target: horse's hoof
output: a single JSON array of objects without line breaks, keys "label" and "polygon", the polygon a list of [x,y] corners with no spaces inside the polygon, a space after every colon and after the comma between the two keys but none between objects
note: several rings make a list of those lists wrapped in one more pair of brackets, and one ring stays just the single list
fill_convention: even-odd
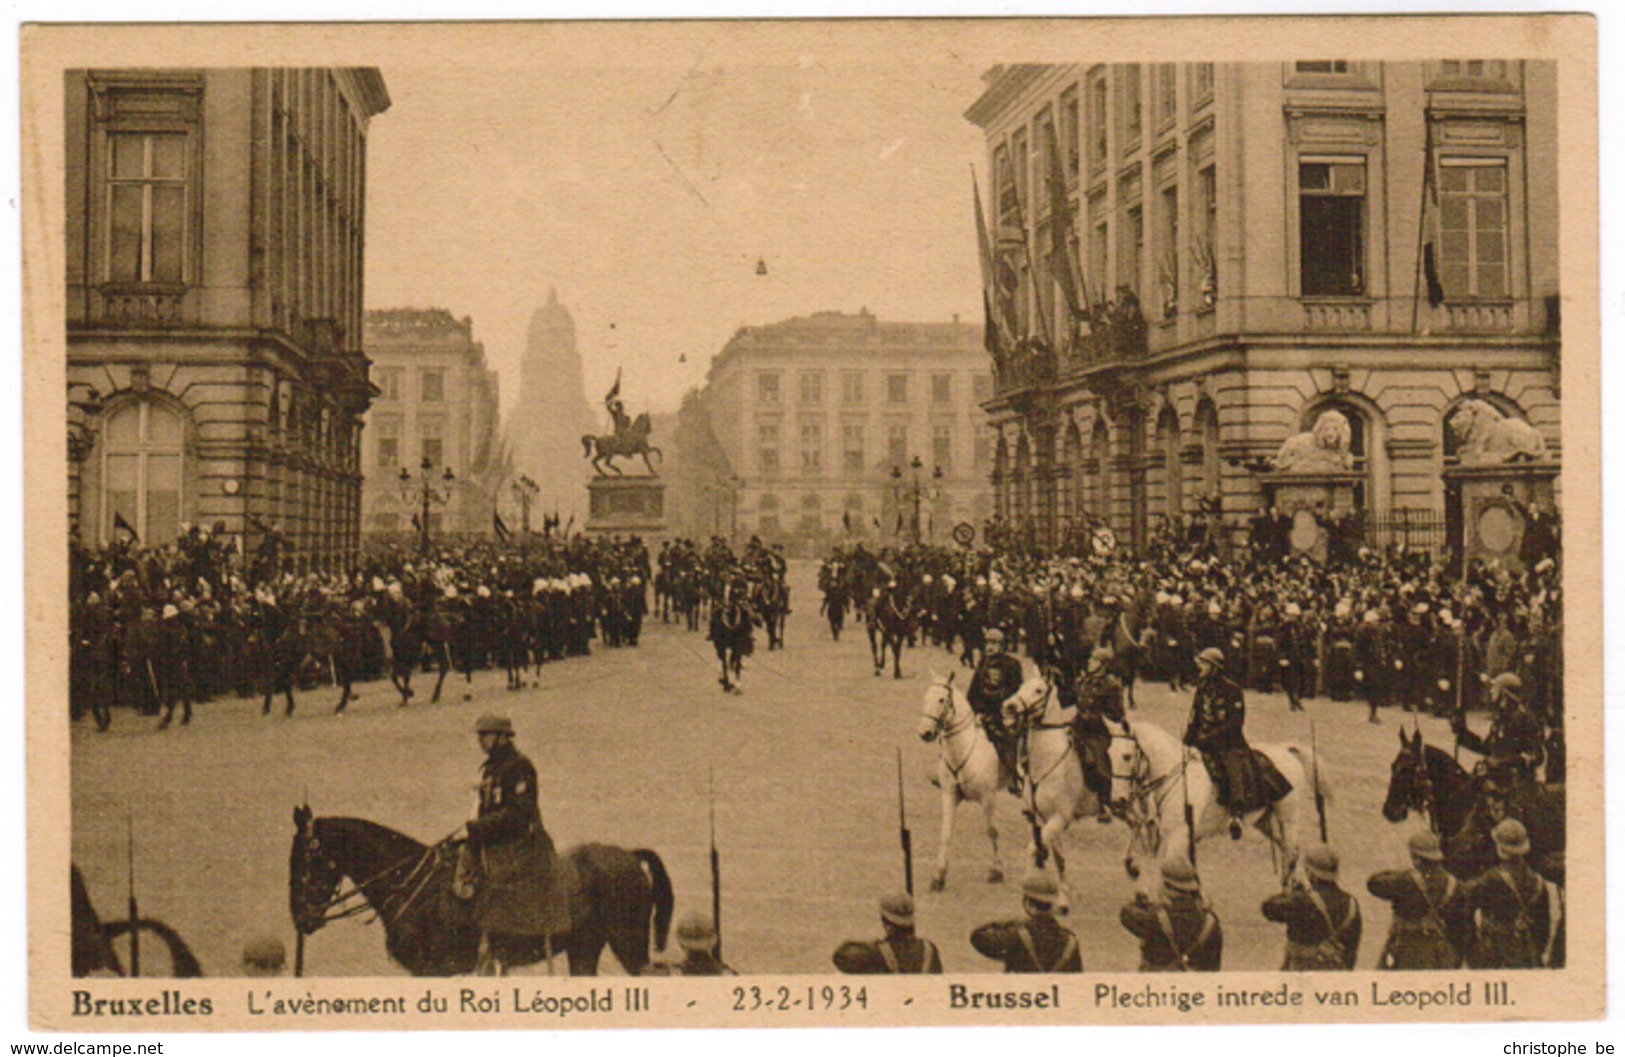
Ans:
[{"label": "horse's hoof", "polygon": [[942,892],[945,888],[945,878],[940,876],[932,878],[929,885],[929,891],[934,892]]},{"label": "horse's hoof", "polygon": [[990,884],[1000,884],[1006,879],[1002,869],[996,868],[991,868],[986,875],[986,882]]}]

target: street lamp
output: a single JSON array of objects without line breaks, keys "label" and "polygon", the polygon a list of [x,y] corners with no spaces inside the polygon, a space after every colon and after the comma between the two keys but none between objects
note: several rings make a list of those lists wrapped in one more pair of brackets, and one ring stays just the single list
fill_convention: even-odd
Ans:
[{"label": "street lamp", "polygon": [[912,534],[915,545],[921,544],[922,536],[921,506],[923,500],[927,499],[934,504],[941,497],[944,475],[940,465],[933,467],[930,486],[924,485],[921,477],[924,465],[920,457],[916,454],[910,461],[911,480],[909,486],[905,488],[902,482],[903,470],[901,466],[894,465],[891,474],[893,481],[893,494],[898,510],[902,508],[906,497],[911,497],[913,517],[912,522]]},{"label": "street lamp", "polygon": [[522,475],[511,484],[512,493],[521,508],[521,521],[523,538],[528,541],[530,534],[530,517],[532,504],[539,494],[539,485],[527,475]]},{"label": "street lamp", "polygon": [[[430,549],[429,511],[433,504],[446,505],[451,501],[449,486],[444,493],[436,488],[436,480],[432,473],[433,463],[426,454],[421,461],[419,475],[415,478],[409,470],[402,468],[399,477],[403,500],[419,507],[420,550],[427,555]],[[439,480],[448,486],[455,481],[455,476],[448,465]]]}]

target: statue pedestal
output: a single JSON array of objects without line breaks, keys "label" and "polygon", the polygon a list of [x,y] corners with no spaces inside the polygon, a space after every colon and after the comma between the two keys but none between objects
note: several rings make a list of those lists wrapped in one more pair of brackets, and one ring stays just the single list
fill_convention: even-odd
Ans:
[{"label": "statue pedestal", "polygon": [[588,483],[590,503],[588,516],[584,530],[588,535],[601,536],[616,534],[625,536],[634,534],[646,538],[663,536],[667,529],[664,514],[664,499],[665,483],[658,478],[647,476],[625,476],[621,477],[596,477]]},{"label": "statue pedestal", "polygon": [[1265,494],[1269,503],[1291,518],[1290,544],[1294,553],[1306,553],[1319,562],[1327,560],[1328,542],[1326,530],[1318,524],[1315,515],[1338,517],[1358,510],[1358,488],[1366,478],[1358,472],[1299,472],[1282,472],[1265,475],[1263,481]]},{"label": "statue pedestal", "polygon": [[1516,462],[1459,466],[1446,469],[1443,475],[1447,492],[1447,518],[1453,529],[1450,540],[1465,560],[1497,560],[1517,574],[1524,570],[1519,556],[1526,526],[1513,501],[1532,507],[1537,505],[1547,512],[1555,511],[1554,484],[1561,468],[1554,462]]}]

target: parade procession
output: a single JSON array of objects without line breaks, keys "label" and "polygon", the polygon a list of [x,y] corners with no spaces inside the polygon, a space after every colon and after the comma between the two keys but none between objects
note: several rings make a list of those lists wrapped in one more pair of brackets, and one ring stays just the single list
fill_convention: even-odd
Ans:
[{"label": "parade procession", "polygon": [[[736,67],[725,49],[587,71],[567,29],[517,87],[490,70],[289,65],[67,70],[66,535],[58,527],[60,700],[30,691],[30,716],[61,730],[64,925],[73,978],[728,977],[745,1003],[754,977],[952,976],[954,1010],[1006,994],[977,974],[1253,973],[1260,991],[1341,974],[1540,970],[1538,981],[1588,963],[1602,924],[1588,811],[1601,809],[1598,699],[1577,700],[1575,634],[1595,636],[1590,479],[1568,475],[1558,234],[1558,62],[1519,60],[988,63],[943,53],[902,78],[806,56]],[[489,205],[443,152],[489,167]],[[431,217],[445,196],[469,216],[452,234]],[[561,100],[597,132],[569,127],[540,100]],[[472,147],[437,143],[460,120]]]}]

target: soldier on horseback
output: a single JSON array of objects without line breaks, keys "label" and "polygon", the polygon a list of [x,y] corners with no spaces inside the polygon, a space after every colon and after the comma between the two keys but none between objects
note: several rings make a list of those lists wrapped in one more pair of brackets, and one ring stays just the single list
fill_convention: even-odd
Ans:
[{"label": "soldier on horseback", "polygon": [[513,745],[514,729],[509,718],[487,713],[478,719],[475,730],[486,759],[482,765],[477,817],[466,824],[468,838],[458,872],[461,878],[479,877],[474,884],[474,922],[484,935],[481,959],[487,969],[493,967],[488,938],[491,934],[534,936],[563,931],[550,919],[555,855],[553,844],[542,823],[538,802],[536,770],[530,760]]},{"label": "soldier on horseback", "polygon": [[1210,646],[1197,655],[1198,678],[1189,721],[1183,738],[1184,744],[1198,750],[1214,784],[1219,803],[1231,813],[1229,831],[1232,839],[1240,839],[1241,816],[1246,809],[1253,768],[1252,751],[1244,735],[1245,705],[1241,689],[1224,671],[1224,653]]},{"label": "soldier on horseback", "polygon": [[1019,792],[1021,780],[1016,758],[1016,739],[1005,727],[1002,720],[1003,703],[1020,690],[1025,678],[1020,660],[1006,652],[1004,631],[994,626],[985,632],[984,655],[973,676],[967,691],[967,700],[982,722],[984,729],[999,755],[1001,769],[1009,776],[1011,792]]},{"label": "soldier on horseback", "polygon": [[1502,672],[1490,682],[1490,698],[1496,714],[1489,731],[1483,736],[1476,735],[1467,725],[1465,714],[1459,711],[1453,715],[1452,729],[1459,745],[1482,755],[1481,767],[1485,773],[1519,784],[1533,781],[1536,771],[1544,757],[1544,732],[1541,722],[1521,699],[1522,681],[1515,672]]}]

